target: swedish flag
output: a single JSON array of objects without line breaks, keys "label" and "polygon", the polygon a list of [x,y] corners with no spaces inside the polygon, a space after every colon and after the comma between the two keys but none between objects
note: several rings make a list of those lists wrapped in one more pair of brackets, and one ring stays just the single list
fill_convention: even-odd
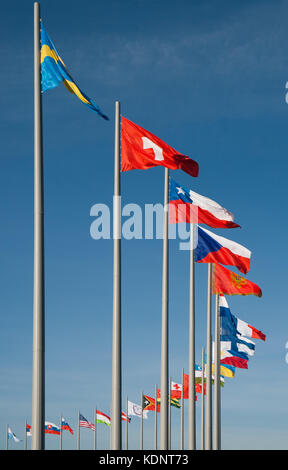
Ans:
[{"label": "swedish flag", "polygon": [[55,87],[62,81],[68,90],[69,91],[74,94],[86,105],[105,119],[108,120],[107,116],[103,114],[99,107],[86,95],[82,92],[69,73],[64,63],[58,53],[53,43],[47,33],[41,21],[41,49],[40,54],[42,85],[42,92]]}]

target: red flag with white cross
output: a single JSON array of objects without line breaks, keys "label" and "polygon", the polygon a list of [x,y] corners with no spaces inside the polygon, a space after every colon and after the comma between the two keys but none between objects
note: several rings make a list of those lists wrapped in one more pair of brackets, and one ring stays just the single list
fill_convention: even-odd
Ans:
[{"label": "red flag with white cross", "polygon": [[183,155],[154,135],[126,118],[122,117],[121,122],[121,170],[122,172],[134,169],[148,169],[157,166],[163,166],[173,170],[181,169],[190,175],[196,177],[198,176],[199,168],[198,163],[187,156]]}]

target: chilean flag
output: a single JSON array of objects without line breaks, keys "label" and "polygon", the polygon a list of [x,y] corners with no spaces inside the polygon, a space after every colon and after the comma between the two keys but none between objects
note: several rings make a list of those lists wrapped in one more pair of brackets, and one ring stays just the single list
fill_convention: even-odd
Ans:
[{"label": "chilean flag", "polygon": [[234,215],[216,202],[191,190],[186,189],[184,186],[179,184],[170,177],[170,223],[178,223],[183,222],[205,224],[213,228],[231,228],[240,227],[238,224],[234,223]]},{"label": "chilean flag", "polygon": [[208,230],[198,226],[198,243],[194,250],[195,261],[202,263],[220,263],[226,265],[236,266],[241,272],[246,274],[249,270],[250,266],[251,251],[239,244],[221,236],[216,235]]},{"label": "chilean flag", "polygon": [[121,123],[121,168],[122,172],[134,169],[146,169],[160,165],[174,170],[181,169],[190,175],[196,177],[198,176],[199,168],[198,163],[187,156],[181,154],[153,134],[132,122],[122,116]]}]

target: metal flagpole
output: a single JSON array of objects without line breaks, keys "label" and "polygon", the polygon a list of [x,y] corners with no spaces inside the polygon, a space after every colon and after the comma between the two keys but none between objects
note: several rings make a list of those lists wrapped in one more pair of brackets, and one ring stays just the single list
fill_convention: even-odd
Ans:
[{"label": "metal flagpole", "polygon": [[94,435],[94,450],[98,449],[97,448],[97,407],[95,407],[95,415],[94,420],[95,420],[94,424],[95,428]]},{"label": "metal flagpole", "polygon": [[155,449],[156,451],[158,446],[157,443],[157,383],[155,386]]},{"label": "metal flagpole", "polygon": [[206,450],[212,450],[212,390],[211,369],[212,371],[211,362],[211,296],[212,298],[211,291],[212,265],[210,262],[208,265],[208,286],[207,309],[207,336],[206,341],[207,343],[206,348],[206,352],[207,358],[206,363],[206,415],[205,424],[206,428],[205,439],[205,446]]},{"label": "metal flagpole", "polygon": [[184,368],[182,368],[182,382],[181,405],[181,422],[180,426],[181,426],[180,438],[181,444],[180,446],[181,450],[184,450]]},{"label": "metal flagpole", "polygon": [[215,313],[215,330],[214,353],[214,443],[213,450],[221,450],[221,428],[220,421],[221,417],[220,412],[220,366],[220,326],[219,303],[219,294],[216,294]]},{"label": "metal flagpole", "polygon": [[163,239],[163,255],[162,288],[162,314],[161,337],[161,402],[160,425],[160,450],[168,450],[168,265],[169,261],[168,258],[169,253],[168,232],[168,218],[169,188],[169,169],[165,167],[164,201],[164,216]]},{"label": "metal flagpole", "polygon": [[204,394],[205,388],[205,349],[203,346],[202,351],[202,382],[201,380],[202,386],[201,407],[201,450],[205,450],[205,392]]},{"label": "metal flagpole", "polygon": [[169,384],[168,401],[169,410],[168,413],[168,449],[171,450],[171,376],[169,379]]},{"label": "metal flagpole", "polygon": [[80,450],[80,410],[78,413],[78,430],[77,445],[77,449]]},{"label": "metal flagpole", "polygon": [[60,415],[60,437],[59,435],[60,439],[59,439],[60,441],[60,450],[62,450],[62,415]]},{"label": "metal flagpole", "polygon": [[194,268],[194,224],[190,224],[190,287],[189,310],[189,389],[188,412],[188,450],[195,450],[196,446],[196,434],[195,429],[196,425],[195,414],[195,291]]},{"label": "metal flagpole", "polygon": [[126,419],[127,417],[126,424],[126,450],[128,450],[128,423],[129,425],[128,416],[128,396],[127,394],[126,403]]},{"label": "metal flagpole", "polygon": [[143,450],[143,392],[141,392],[141,413],[140,430],[140,450]]},{"label": "metal flagpole", "polygon": [[115,141],[114,164],[114,187],[113,210],[113,237],[114,243],[113,266],[113,329],[112,352],[112,397],[111,420],[111,450],[121,450],[122,445],[121,414],[121,399],[122,395],[121,376],[121,202],[120,179],[120,101],[115,101]]},{"label": "metal flagpole", "polygon": [[24,446],[24,450],[27,450],[27,420],[25,420],[25,431]]},{"label": "metal flagpole", "polygon": [[9,425],[7,423],[6,428],[6,450],[8,450],[8,429]]},{"label": "metal flagpole", "polygon": [[43,450],[45,447],[44,423],[45,419],[45,382],[44,357],[45,342],[44,321],[45,317],[44,308],[44,215],[43,192],[43,156],[42,133],[42,112],[40,54],[40,7],[38,2],[34,2],[34,7],[34,289],[33,312],[33,367],[32,390],[32,432],[31,450]]}]

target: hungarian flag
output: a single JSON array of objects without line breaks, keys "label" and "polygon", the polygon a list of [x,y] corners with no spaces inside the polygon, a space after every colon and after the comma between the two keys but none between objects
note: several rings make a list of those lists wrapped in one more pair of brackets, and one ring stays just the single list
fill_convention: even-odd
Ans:
[{"label": "hungarian flag", "polygon": [[213,277],[212,281],[213,289],[213,294],[241,295],[248,295],[252,294],[260,297],[262,296],[262,292],[259,286],[243,277],[227,269],[220,265],[215,263],[213,266]]},{"label": "hungarian flag", "polygon": [[199,169],[198,163],[187,156],[179,153],[173,148],[151,133],[125,118],[122,116],[121,125],[121,168],[122,172],[134,169],[146,169],[160,165],[173,170],[181,169],[192,176],[197,177]]}]

